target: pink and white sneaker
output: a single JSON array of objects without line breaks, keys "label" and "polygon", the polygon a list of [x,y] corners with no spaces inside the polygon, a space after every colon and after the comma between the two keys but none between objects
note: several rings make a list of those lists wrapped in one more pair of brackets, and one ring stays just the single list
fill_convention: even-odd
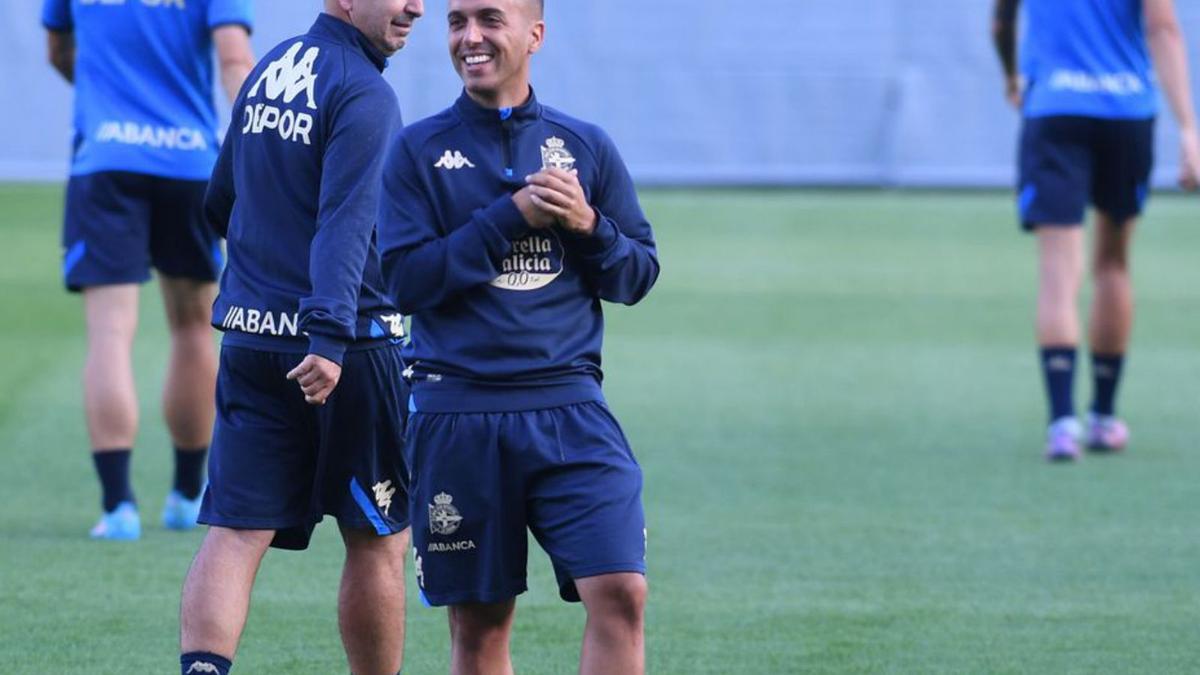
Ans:
[{"label": "pink and white sneaker", "polygon": [[1115,416],[1101,415],[1089,411],[1087,418],[1087,446],[1090,451],[1101,453],[1112,453],[1119,452],[1125,448],[1129,439],[1129,433],[1127,425],[1121,420]]},{"label": "pink and white sneaker", "polygon": [[1075,417],[1062,417],[1051,423],[1047,430],[1045,457],[1048,461],[1055,462],[1073,461],[1079,459],[1081,455],[1080,439],[1082,435],[1081,425]]}]

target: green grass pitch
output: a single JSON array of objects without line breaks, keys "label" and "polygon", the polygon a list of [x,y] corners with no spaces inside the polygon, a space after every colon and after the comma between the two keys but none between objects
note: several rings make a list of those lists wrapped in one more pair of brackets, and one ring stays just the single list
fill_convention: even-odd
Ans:
[{"label": "green grass pitch", "polygon": [[[1044,410],[1032,343],[1033,241],[1017,233],[1009,195],[995,193],[645,191],[644,204],[657,230],[664,272],[654,293],[638,308],[609,308],[605,389],[645,468],[651,592],[647,634],[649,670],[656,673],[1196,673],[1196,631],[1200,621],[1200,453],[1197,444],[1200,213],[1196,201],[1162,195],[1153,201],[1134,250],[1139,320],[1121,399],[1135,437],[1127,455],[1049,467],[1039,457]],[[0,185],[1,380],[0,434],[0,672],[17,673],[169,673],[176,667],[178,588],[202,535],[165,533],[155,522],[169,479],[168,446],[157,403],[166,343],[155,287],[147,287],[135,361],[143,408],[134,472],[146,527],[143,541],[132,545],[87,541],[99,505],[81,415],[82,320],[79,301],[58,286],[60,187]],[[326,523],[307,554],[272,552],[263,566],[236,668],[239,673],[345,673],[333,610],[341,555],[335,529]],[[532,549],[530,591],[519,600],[514,653],[518,673],[573,673],[584,612],[557,599],[545,555]],[[443,611],[426,609],[410,594],[406,673],[446,672],[447,634]],[[1084,368],[1077,392],[1081,405],[1089,395]]]}]

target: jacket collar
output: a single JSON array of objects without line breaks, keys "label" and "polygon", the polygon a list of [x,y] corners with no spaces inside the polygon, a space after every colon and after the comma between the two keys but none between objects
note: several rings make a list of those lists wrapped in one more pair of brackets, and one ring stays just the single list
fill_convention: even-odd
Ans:
[{"label": "jacket collar", "polygon": [[350,24],[327,13],[321,13],[309,31],[309,34],[327,38],[356,48],[361,51],[381,73],[387,65],[387,57],[371,43],[369,39],[360,31]]},{"label": "jacket collar", "polygon": [[454,104],[454,108],[462,120],[472,123],[501,123],[512,126],[523,126],[536,120],[541,116],[541,107],[531,86],[528,100],[518,107],[497,109],[484,107],[469,96],[465,89]]}]

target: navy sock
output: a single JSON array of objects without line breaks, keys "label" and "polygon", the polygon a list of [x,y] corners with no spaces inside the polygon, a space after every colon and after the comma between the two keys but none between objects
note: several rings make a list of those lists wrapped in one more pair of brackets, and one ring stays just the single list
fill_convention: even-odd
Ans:
[{"label": "navy sock", "polygon": [[1121,374],[1123,362],[1123,354],[1113,354],[1107,355],[1092,353],[1092,370],[1094,381],[1094,396],[1091,407],[1092,411],[1099,415],[1113,415],[1115,410],[1115,398]]},{"label": "navy sock", "polygon": [[93,460],[102,488],[102,505],[105,512],[111,512],[123,501],[135,502],[131,486],[129,469],[131,453],[131,449],[114,449],[93,452]]},{"label": "navy sock", "polygon": [[1060,418],[1074,416],[1074,408],[1072,391],[1074,378],[1076,350],[1074,346],[1041,347],[1041,362],[1049,403],[1050,421],[1052,422]]},{"label": "navy sock", "polygon": [[221,656],[208,652],[190,652],[181,655],[180,659],[182,675],[228,675],[232,666],[232,661]]},{"label": "navy sock", "polygon": [[207,447],[189,450],[175,447],[175,468],[173,488],[189,500],[197,498],[202,490]]}]

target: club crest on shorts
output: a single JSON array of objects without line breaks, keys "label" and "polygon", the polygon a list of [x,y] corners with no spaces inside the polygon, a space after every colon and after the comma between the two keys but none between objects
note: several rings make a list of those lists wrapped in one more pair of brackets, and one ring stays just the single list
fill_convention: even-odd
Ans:
[{"label": "club crest on shorts", "polygon": [[392,498],[396,492],[396,488],[392,486],[392,480],[386,480],[388,481],[378,482],[372,486],[376,503],[385,516],[389,515]]},{"label": "club crest on shorts", "polygon": [[552,229],[544,229],[535,232],[521,239],[512,241],[510,254],[500,263],[500,275],[489,283],[494,287],[517,291],[528,291],[542,288],[554,281],[563,272],[564,249],[558,236]]},{"label": "club crest on shorts", "polygon": [[403,315],[399,313],[382,315],[378,318],[386,325],[388,330],[393,338],[401,338],[405,337],[405,332],[403,320]]},{"label": "club crest on shorts", "polygon": [[565,143],[562,139],[555,137],[549,137],[541,148],[541,152],[543,169],[556,168],[566,171],[572,170],[576,161],[572,154],[565,147]]},{"label": "club crest on shorts", "polygon": [[445,492],[437,494],[434,498],[434,504],[429,504],[429,517],[430,529],[434,534],[445,535],[450,535],[457,531],[463,518],[457,509],[452,503],[453,497]]}]

